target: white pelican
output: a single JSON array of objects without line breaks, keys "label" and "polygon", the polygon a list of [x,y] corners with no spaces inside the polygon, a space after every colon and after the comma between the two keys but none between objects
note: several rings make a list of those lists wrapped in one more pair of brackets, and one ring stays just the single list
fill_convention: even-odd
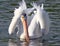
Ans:
[{"label": "white pelican", "polygon": [[[17,25],[18,29],[17,36],[20,38],[25,39],[25,37],[28,42],[30,37],[30,39],[37,38],[38,38],[42,36],[42,32],[44,35],[48,33],[49,29],[49,18],[47,12],[44,11],[43,6],[43,4],[41,7],[38,5],[34,3],[33,4],[33,8],[29,8],[31,9],[27,8],[25,1],[24,3],[24,0],[23,0],[22,5],[23,6],[18,7],[20,8],[15,9],[14,14],[14,16],[12,20],[8,30],[10,35],[13,33],[16,27],[17,24],[18,26]],[[32,12],[35,8],[36,9],[35,13],[33,15],[29,16],[27,16],[31,13],[29,12]],[[28,10],[29,10],[29,11],[28,12]],[[24,30],[23,31],[23,29],[24,29]]]}]

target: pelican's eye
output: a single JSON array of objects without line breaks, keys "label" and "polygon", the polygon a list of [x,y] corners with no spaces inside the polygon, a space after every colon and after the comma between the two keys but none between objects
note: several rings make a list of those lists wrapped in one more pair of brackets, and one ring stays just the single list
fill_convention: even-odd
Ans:
[{"label": "pelican's eye", "polygon": [[24,14],[23,12],[21,17],[27,20],[27,17],[25,13]]}]

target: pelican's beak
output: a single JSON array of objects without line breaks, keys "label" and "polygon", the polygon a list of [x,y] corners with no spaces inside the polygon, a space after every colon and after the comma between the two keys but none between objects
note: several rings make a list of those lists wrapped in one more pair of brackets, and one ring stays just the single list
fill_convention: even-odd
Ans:
[{"label": "pelican's beak", "polygon": [[29,42],[29,36],[28,29],[27,20],[27,16],[26,15],[22,15],[21,18],[23,26],[23,32],[24,36],[21,36],[25,39],[26,39],[27,42]]},{"label": "pelican's beak", "polygon": [[27,21],[27,16],[23,15],[22,14],[21,19],[23,25],[24,31],[27,30],[28,30]]}]

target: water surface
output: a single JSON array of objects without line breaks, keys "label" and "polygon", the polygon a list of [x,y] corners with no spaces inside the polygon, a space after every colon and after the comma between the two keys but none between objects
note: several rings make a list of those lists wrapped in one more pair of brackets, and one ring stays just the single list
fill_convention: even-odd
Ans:
[{"label": "water surface", "polygon": [[[24,42],[21,42],[13,39],[13,40],[11,40],[9,39],[9,35],[8,35],[8,28],[11,21],[11,20],[14,14],[13,14],[13,11],[14,11],[15,7],[17,8],[20,1],[20,0],[0,0],[0,46],[25,46],[25,44],[28,44]],[[49,34],[47,36],[44,37],[48,42],[47,44],[49,43],[49,45],[48,46],[60,46],[60,13],[59,13],[60,12],[60,0],[45,0],[45,1],[41,1],[44,2],[44,8],[48,12],[51,21],[50,30]],[[42,43],[39,40],[36,40],[34,41],[34,40],[30,41],[29,46],[45,46],[46,42],[45,42],[45,44]],[[28,7],[31,7],[29,3],[36,0],[26,0]],[[41,4],[40,0],[37,0],[36,2],[40,3]],[[15,37],[15,36],[14,36]],[[40,43],[41,43],[41,44]],[[27,45],[26,46],[27,46]]]}]

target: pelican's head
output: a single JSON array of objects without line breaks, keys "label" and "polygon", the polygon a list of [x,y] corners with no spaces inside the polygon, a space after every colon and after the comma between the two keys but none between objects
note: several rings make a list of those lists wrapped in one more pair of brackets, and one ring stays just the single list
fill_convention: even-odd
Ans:
[{"label": "pelican's head", "polygon": [[26,13],[22,13],[21,16],[21,20],[22,22],[27,20],[27,18]]}]

